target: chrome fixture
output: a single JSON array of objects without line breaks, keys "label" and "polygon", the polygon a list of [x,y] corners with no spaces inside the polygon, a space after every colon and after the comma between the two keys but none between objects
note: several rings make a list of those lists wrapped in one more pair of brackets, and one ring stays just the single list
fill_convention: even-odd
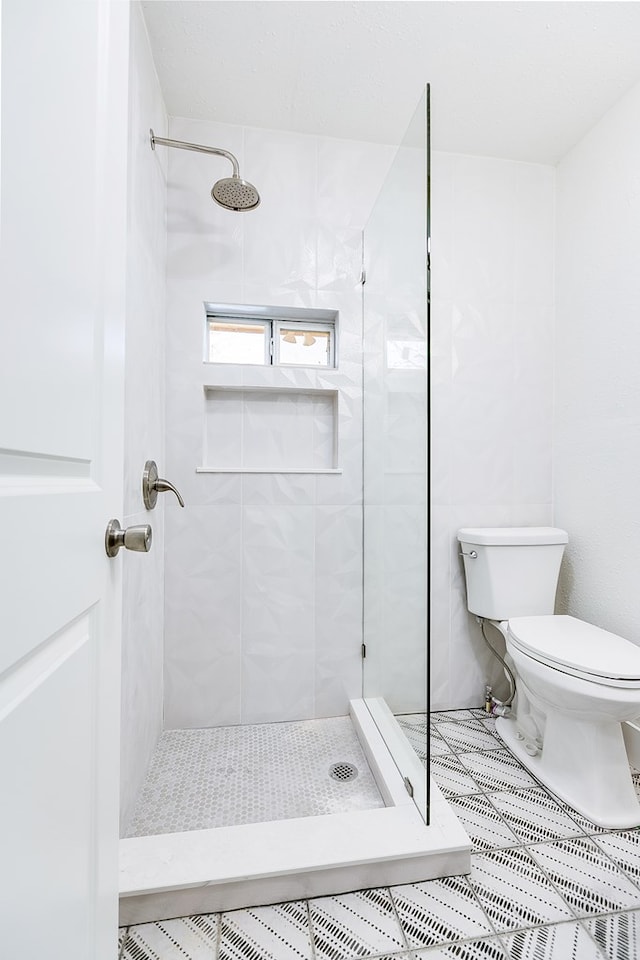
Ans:
[{"label": "chrome fixture", "polygon": [[151,510],[155,508],[159,492],[165,492],[169,491],[175,494],[181,507],[185,506],[184,501],[181,495],[174,485],[165,479],[159,478],[157,466],[154,460],[150,460],[145,463],[142,482],[142,491],[144,503],[147,510]]},{"label": "chrome fixture", "polygon": [[339,761],[332,764],[329,769],[329,776],[336,781],[341,782],[352,781],[358,777],[358,769],[354,764],[348,761]]},{"label": "chrome fixture", "polygon": [[[480,625],[483,639],[488,648],[497,660],[501,663],[507,677],[509,685],[509,695],[507,699],[503,701],[493,697],[490,686],[486,686],[486,694],[487,700],[490,704],[490,708],[489,712],[496,716],[506,716],[510,714],[511,710],[511,706],[516,693],[516,681],[514,673],[504,659],[498,652],[488,638],[485,631],[485,618],[476,615],[475,619]],[[464,556],[471,556],[476,552],[472,550],[471,554],[461,554]]]},{"label": "chrome fixture", "polygon": [[228,159],[232,164],[233,172],[231,177],[222,179],[213,184],[211,191],[211,196],[213,200],[226,209],[236,211],[254,210],[260,203],[260,197],[256,188],[250,183],[240,178],[238,161],[234,155],[224,149],[158,137],[150,129],[150,143],[153,151],[156,144],[215,155],[222,156]]},{"label": "chrome fixture", "polygon": [[112,558],[117,555],[121,547],[138,552],[150,552],[152,540],[152,529],[150,525],[143,525],[133,526],[123,529],[117,519],[112,519],[107,526],[105,537],[105,549],[108,557]]}]

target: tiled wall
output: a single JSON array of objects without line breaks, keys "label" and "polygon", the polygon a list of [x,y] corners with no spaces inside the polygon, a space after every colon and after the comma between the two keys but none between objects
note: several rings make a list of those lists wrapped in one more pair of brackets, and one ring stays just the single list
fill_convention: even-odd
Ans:
[{"label": "tiled wall", "polygon": [[166,156],[155,157],[150,148],[148,131],[151,126],[160,134],[166,129],[166,114],[150,51],[144,22],[137,2],[131,8],[129,152],[129,189],[125,417],[125,478],[123,527],[151,522],[154,540],[150,554],[127,553],[123,603],[121,803],[121,821],[126,824],[162,727],[163,615],[164,541],[162,500],[152,514],[144,509],[141,492],[142,472],[146,459],[156,459],[162,469],[164,458],[164,364]]},{"label": "tiled wall", "polygon": [[[231,172],[226,160],[174,149],[169,151],[166,475],[181,489],[187,505],[182,511],[172,499],[166,502],[165,634],[165,724],[166,728],[300,719],[345,714],[349,698],[361,695],[361,488],[361,230],[394,152],[392,148],[281,132],[177,119],[170,123],[170,137],[230,149],[239,159],[241,176],[258,186],[263,201],[256,211],[235,214],[217,207],[208,196],[213,182]],[[308,387],[338,390],[339,475],[287,474],[195,474],[203,456],[205,385]],[[203,363],[204,301],[339,309],[339,369],[334,371],[234,367],[218,368]]]},{"label": "tiled wall", "polygon": [[640,643],[640,592],[638,588],[638,545],[640,538],[638,495],[640,488],[640,379],[637,372],[640,353],[640,127],[640,85],[633,87],[558,165],[558,312],[554,449],[554,497],[556,522],[568,530],[569,542],[561,572],[560,597],[562,610]]},{"label": "tiled wall", "polygon": [[[240,159],[242,175],[257,185],[264,199],[256,212],[235,215],[218,209],[207,197],[213,180],[228,174],[225,160],[148,147],[146,129],[164,130],[164,111],[138,8],[133,11],[131,274],[128,344],[126,523],[147,522],[138,491],[143,460],[153,456],[186,497],[186,510],[167,499],[165,726],[194,726],[343,714],[349,697],[360,695],[361,473],[360,234],[394,151],[380,146],[185,120],[172,120],[169,136],[232,149]],[[435,710],[478,704],[487,678],[502,682],[466,606],[455,532],[460,526],[552,523],[551,462],[554,326],[554,170],[550,167],[435,152],[432,175],[432,353],[433,479],[432,706]],[[568,528],[571,539],[562,578],[561,607],[636,639],[638,619],[633,600],[634,504],[637,475],[633,439],[639,413],[635,374],[638,292],[630,254],[638,245],[633,179],[640,149],[631,121],[640,96],[636,87],[559,166],[558,349],[555,460],[555,522]],[[195,474],[202,458],[204,385],[319,386],[339,390],[342,476]],[[340,309],[340,369],[333,373],[232,368],[205,375],[202,351],[205,300]],[[125,593],[123,740],[124,811],[159,731],[161,687],[162,509],[153,514],[155,542],[152,557],[132,557]],[[164,169],[170,169],[167,356],[167,448],[164,456],[162,357]]]},{"label": "tiled wall", "polygon": [[[344,713],[348,699],[361,693],[361,396],[360,233],[394,152],[391,148],[185,120],[171,121],[171,137],[220,146],[237,154],[243,176],[258,186],[263,199],[257,211],[237,215],[216,208],[207,197],[213,181],[227,174],[225,161],[175,150],[169,154],[169,234],[167,360],[167,472],[188,500],[185,512],[167,500],[165,721],[166,727],[292,719]],[[468,614],[454,533],[462,525],[539,524],[551,521],[551,460],[554,170],[544,166],[436,153],[433,158],[433,534],[432,692],[435,709],[479,704],[487,676],[500,689],[501,675],[482,642],[477,625]],[[214,385],[324,386],[339,389],[342,476],[195,474],[202,461],[204,390],[206,380]],[[202,351],[205,301],[339,308],[341,369],[333,373],[233,368],[205,370]]]},{"label": "tiled wall", "polygon": [[364,662],[364,696],[383,697],[393,713],[423,712],[427,706],[427,431],[428,401],[427,312],[426,105],[423,97],[391,167],[365,227],[365,257],[367,280],[364,289],[364,594],[363,617],[366,658]]},{"label": "tiled wall", "polygon": [[[163,349],[154,324],[162,312],[160,272],[162,227],[154,182],[161,189],[163,168],[168,165],[167,447],[163,459],[161,383],[129,399],[128,490],[128,523],[146,519],[139,502],[139,472],[147,456],[158,458],[162,473],[179,486],[188,504],[183,512],[172,498],[166,498],[165,635],[165,726],[174,727],[303,718],[344,713],[348,699],[361,693],[361,372],[360,234],[394,153],[393,148],[194,121],[172,120],[169,136],[228,148],[239,157],[242,175],[257,185],[264,199],[256,211],[238,215],[217,208],[208,198],[212,182],[228,173],[225,160],[159,147],[152,155],[142,134],[132,137],[142,177],[132,243],[144,271],[136,270],[130,294],[137,322],[130,334],[130,391],[140,382],[134,369],[148,362],[147,348]],[[445,708],[479,703],[486,675],[499,678],[467,613],[454,533],[459,526],[550,522],[551,355],[553,308],[553,169],[540,166],[435,153],[433,160],[433,518],[434,540],[432,664],[433,706]],[[204,385],[325,387],[339,390],[340,475],[195,474],[203,456]],[[203,301],[331,308],[340,310],[340,368],[334,372],[206,367],[203,363]],[[149,719],[133,739],[155,740],[161,670],[156,643],[140,648],[125,640],[125,731],[140,712]],[[162,631],[156,602],[163,574],[140,559],[128,582],[126,637],[156,636]],[[139,50],[136,84],[151,95],[149,64]],[[124,768],[140,768],[138,747],[125,749]],[[162,513],[153,517],[158,548],[162,539]],[[131,659],[144,662],[145,682],[139,668],[128,669]],[[161,100],[152,125],[163,128]]]},{"label": "tiled wall", "polygon": [[431,648],[432,710],[478,705],[483,697],[485,678],[495,679],[497,693],[504,689],[501,672],[484,645],[477,625],[467,611],[463,576],[455,534],[460,526],[537,525],[551,522],[551,445],[553,390],[552,372],[554,281],[554,167],[493,159],[434,153],[432,169],[432,455],[433,507],[432,640]]}]

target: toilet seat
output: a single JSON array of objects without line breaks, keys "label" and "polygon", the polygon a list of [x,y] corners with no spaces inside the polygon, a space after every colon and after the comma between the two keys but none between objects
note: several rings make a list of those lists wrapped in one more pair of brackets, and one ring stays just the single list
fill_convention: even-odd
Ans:
[{"label": "toilet seat", "polygon": [[622,637],[570,616],[535,616],[515,618],[508,621],[508,638],[523,654],[562,672],[607,685],[628,688],[640,687],[640,647]]}]

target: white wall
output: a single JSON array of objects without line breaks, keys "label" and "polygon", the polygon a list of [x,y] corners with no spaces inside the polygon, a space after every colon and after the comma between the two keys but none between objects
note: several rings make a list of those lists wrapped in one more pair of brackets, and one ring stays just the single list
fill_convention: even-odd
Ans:
[{"label": "white wall", "polygon": [[139,5],[134,2],[131,9],[130,64],[129,183],[125,417],[125,471],[123,527],[148,522],[153,527],[153,542],[150,554],[127,553],[124,577],[123,618],[121,793],[121,825],[126,824],[162,727],[164,532],[162,498],[153,514],[145,510],[141,493],[142,472],[146,459],[156,459],[162,471],[164,464],[164,344],[166,228],[166,157],[154,155],[149,146],[149,126],[162,136],[166,129],[166,114],[149,47],[146,29]]},{"label": "white wall", "polygon": [[393,713],[424,712],[428,702],[427,679],[427,572],[428,568],[427,519],[427,431],[428,403],[427,298],[426,107],[424,98],[420,101],[365,227],[366,283],[364,289],[364,595],[363,616],[366,657],[364,664],[364,696],[383,697]]},{"label": "white wall", "polygon": [[478,625],[467,612],[463,573],[455,534],[460,526],[547,525],[552,518],[551,459],[553,385],[552,370],[554,299],[554,167],[435,152],[432,165],[432,518],[433,540],[431,668],[433,710],[481,704],[486,677],[502,685],[501,671],[484,646]]},{"label": "white wall", "polygon": [[[226,160],[166,148],[147,153],[143,139],[137,144],[143,169],[150,159],[157,180],[168,163],[167,446],[163,464],[162,441],[150,436],[129,447],[131,517],[141,522],[137,472],[148,455],[158,459],[162,473],[179,486],[188,504],[185,512],[166,497],[165,726],[172,727],[288,719],[344,713],[348,699],[361,693],[361,394],[360,233],[394,153],[392,148],[227,125],[172,119],[169,136],[223,147],[238,155],[242,175],[257,184],[263,199],[257,211],[238,215],[220,209],[208,198],[212,182],[229,173]],[[468,614],[454,533],[461,525],[534,524],[551,522],[551,451],[554,170],[544,166],[436,153],[433,158],[433,522],[432,703],[434,709],[479,704],[486,678],[501,678]],[[202,460],[204,367],[202,349],[205,301],[339,308],[341,369],[324,377],[321,384],[340,388],[342,477],[275,475],[195,475]],[[148,673],[126,669],[125,716],[153,718],[140,738],[149,746],[156,739],[160,713],[157,697],[161,669],[155,645],[146,651]],[[210,377],[209,383],[320,384],[317,373],[230,368]],[[147,588],[130,581],[128,636],[157,635],[156,603],[147,607],[147,628],[138,630]],[[145,394],[154,412],[139,422],[161,426],[160,407]],[[134,280],[133,289],[162,288],[150,277]],[[129,750],[131,770],[140,768],[138,748]],[[152,227],[142,245],[163,234]],[[155,598],[163,581],[154,571]],[[161,514],[152,517],[161,534]],[[164,120],[151,121],[159,132]]]},{"label": "white wall", "polygon": [[[182,511],[171,498],[166,504],[166,606],[165,721],[167,728],[296,719],[345,714],[349,698],[361,694],[361,456],[361,230],[394,152],[392,148],[274,131],[176,119],[170,123],[171,138],[222,147],[238,156],[241,175],[259,188],[263,202],[254,212],[234,213],[220,209],[209,197],[212,182],[231,173],[228,160],[174,149],[169,150],[166,475],[183,493],[187,506]],[[339,390],[339,432],[341,476],[222,474],[196,475],[203,449],[204,379],[212,383],[333,387]],[[340,310],[339,370],[331,372],[233,367],[215,369],[203,363],[204,301],[327,308]]]},{"label": "white wall", "polygon": [[[392,148],[246,128],[174,119],[169,136],[222,146],[238,154],[243,175],[257,184],[264,199],[258,211],[237,215],[220,210],[207,198],[212,181],[228,173],[225,161],[177,151],[148,151],[146,127],[162,131],[166,120],[140,13],[135,6],[132,36],[132,209],[127,419],[127,524],[149,520],[138,495],[143,460],[153,456],[188,499],[185,513],[167,499],[166,692],[167,726],[246,722],[343,713],[349,697],[360,694],[361,475],[360,232],[394,152]],[[432,175],[432,300],[433,522],[432,708],[478,705],[487,677],[500,685],[500,675],[468,613],[455,533],[461,525],[558,524],[569,529],[570,539],[561,581],[560,608],[640,641],[634,567],[639,469],[636,448],[640,403],[636,364],[640,291],[633,251],[639,249],[639,137],[636,126],[640,88],[633,89],[558,167],[557,337],[554,514],[552,510],[551,434],[554,396],[554,168],[435,152]],[[324,382],[341,390],[342,477],[195,475],[202,454],[202,333],[204,300],[339,308],[341,316],[341,368]],[[162,551],[162,510],[151,516],[156,540],[152,559],[132,556],[125,598],[123,784],[132,797],[160,728]],[[163,169],[170,168],[167,358],[167,451],[163,451],[162,353]],[[318,383],[317,373],[251,371],[256,383]],[[218,381],[246,383],[246,371],[222,371]]]},{"label": "white wall", "polygon": [[[239,157],[242,176],[259,186],[263,199],[259,210],[239,215],[220,210],[207,198],[213,180],[228,174],[225,160],[170,150],[167,363],[167,474],[185,494],[186,510],[167,500],[165,722],[168,727],[276,720],[344,713],[349,697],[360,695],[361,460],[360,233],[394,152],[391,148],[193,121],[172,120],[171,137],[229,148]],[[454,533],[462,525],[547,524],[551,519],[554,169],[546,166],[436,153],[433,158],[433,522],[432,704],[435,709],[479,704],[487,677],[500,688],[501,673],[484,647],[477,625],[468,614]],[[341,316],[341,368],[325,382],[340,384],[343,478],[194,474],[203,454],[203,350],[204,300],[339,308]],[[273,371],[230,369],[217,372],[220,383],[275,383]],[[300,383],[300,371],[278,372],[282,383]]]},{"label": "white wall", "polygon": [[554,440],[554,483],[555,523],[567,529],[570,537],[561,574],[560,609],[640,643],[640,592],[638,588],[638,544],[640,540],[640,377],[638,373],[640,343],[640,84],[618,102],[558,166],[558,198],[556,414]]}]

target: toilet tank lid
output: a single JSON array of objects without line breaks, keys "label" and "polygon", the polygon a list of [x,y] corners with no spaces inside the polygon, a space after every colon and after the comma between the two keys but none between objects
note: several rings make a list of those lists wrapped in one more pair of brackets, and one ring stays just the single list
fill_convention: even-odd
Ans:
[{"label": "toilet tank lid", "polygon": [[568,535],[565,530],[553,527],[489,527],[485,528],[462,528],[458,531],[457,539],[461,542],[479,545],[529,545],[564,544],[568,543]]}]

